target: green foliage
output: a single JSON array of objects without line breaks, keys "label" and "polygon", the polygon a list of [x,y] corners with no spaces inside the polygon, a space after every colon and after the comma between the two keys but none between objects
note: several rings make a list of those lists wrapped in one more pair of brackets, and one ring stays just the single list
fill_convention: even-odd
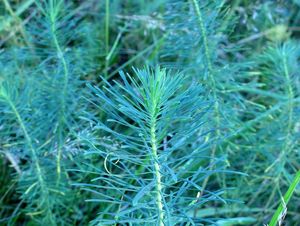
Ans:
[{"label": "green foliage", "polygon": [[[106,203],[110,208],[103,211],[93,223],[97,224],[130,223],[142,223],[162,225],[171,225],[187,223],[198,224],[204,219],[194,219],[187,213],[210,200],[220,199],[217,193],[210,193],[200,200],[196,198],[197,190],[201,189],[201,180],[214,172],[199,165],[204,151],[208,144],[204,144],[204,135],[208,133],[202,127],[204,123],[204,116],[208,110],[209,103],[203,99],[202,89],[194,81],[190,84],[186,83],[187,77],[157,68],[153,70],[147,68],[143,70],[135,70],[135,76],[126,75],[121,72],[122,83],[116,81],[114,87],[106,81],[105,92],[95,87],[90,87],[96,97],[93,103],[111,117],[104,123],[96,119],[92,121],[95,140],[99,140],[97,134],[108,133],[120,146],[113,150],[104,142],[92,142],[92,153],[98,154],[105,158],[104,169],[95,171],[98,175],[91,184],[84,185],[87,189],[95,191],[101,197],[92,200],[101,203]],[[198,139],[198,146],[194,149],[191,142],[196,135]]]},{"label": "green foliage", "polygon": [[300,8],[299,1],[197,0],[108,0],[104,1],[28,0],[3,0],[0,5],[0,225],[127,225],[261,225],[271,221],[271,225],[281,224],[296,225],[300,221],[298,180],[299,164],[299,56],[299,36]]},{"label": "green foliage", "polygon": [[24,162],[20,168],[20,175],[17,177],[22,200],[27,204],[25,209],[26,215],[38,222],[50,225],[55,225],[69,222],[62,219],[63,214],[67,212],[68,206],[75,195],[71,189],[69,177],[66,171],[66,166],[71,164],[72,153],[69,146],[71,135],[78,125],[74,112],[78,109],[84,109],[86,105],[80,103],[79,99],[83,92],[78,88],[82,83],[79,79],[79,71],[82,75],[81,63],[71,66],[77,56],[73,57],[64,51],[71,39],[70,29],[74,21],[68,14],[64,16],[64,1],[41,1],[36,3],[39,14],[29,27],[27,36],[32,45],[23,48],[7,50],[1,55],[1,63],[4,69],[1,73],[0,97],[1,105],[1,123],[3,127],[1,131],[1,142],[5,149],[4,152],[16,158],[21,158]]},{"label": "green foliage", "polygon": [[[262,90],[267,91],[273,96],[266,96],[266,97],[255,95],[259,104],[264,106],[268,110],[260,114],[264,116],[262,117],[255,127],[255,134],[249,135],[247,145],[254,143],[257,151],[252,153],[249,157],[254,164],[260,163],[261,167],[251,168],[248,169],[252,171],[252,175],[257,175],[254,180],[247,180],[246,183],[253,183],[257,186],[255,192],[245,192],[251,201],[257,203],[263,203],[265,209],[271,208],[276,198],[280,200],[282,195],[280,191],[282,187],[286,188],[290,185],[294,176],[298,170],[298,166],[294,162],[298,155],[296,151],[299,145],[297,140],[299,135],[298,124],[297,118],[299,114],[298,110],[299,100],[298,88],[299,80],[297,73],[299,53],[298,46],[295,42],[284,42],[286,43],[272,45],[265,50],[263,54],[256,59],[259,72],[261,73]],[[267,197],[261,195],[264,193],[269,193]],[[245,187],[244,182],[239,185]],[[259,177],[262,173],[265,177]],[[237,162],[234,158],[232,162]],[[279,191],[279,196],[276,195]]]}]

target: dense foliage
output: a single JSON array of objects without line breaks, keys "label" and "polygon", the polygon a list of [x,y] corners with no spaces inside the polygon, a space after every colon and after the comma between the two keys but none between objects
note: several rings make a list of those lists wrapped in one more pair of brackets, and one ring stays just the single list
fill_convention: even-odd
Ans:
[{"label": "dense foliage", "polygon": [[61,0],[2,0],[0,6],[0,225],[210,225],[298,225],[300,221],[299,205],[300,158],[299,154],[300,116],[300,49],[299,44],[300,2],[296,0],[284,1],[212,0],[87,0],[83,1]]}]

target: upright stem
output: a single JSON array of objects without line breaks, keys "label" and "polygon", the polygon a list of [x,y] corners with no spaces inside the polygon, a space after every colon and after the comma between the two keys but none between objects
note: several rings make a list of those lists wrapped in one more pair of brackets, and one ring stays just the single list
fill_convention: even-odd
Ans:
[{"label": "upright stem", "polygon": [[275,161],[264,171],[267,172],[274,166],[279,162],[280,162],[282,167],[284,167],[285,163],[285,159],[282,160],[284,161],[280,161],[284,155],[286,155],[292,149],[291,140],[291,135],[293,123],[294,102],[294,93],[291,80],[290,75],[287,64],[286,53],[284,52],[282,57],[283,71],[286,82],[286,87],[288,98],[287,109],[288,119],[286,131],[286,135],[283,148],[279,156],[276,161]]},{"label": "upright stem", "polygon": [[154,174],[156,181],[156,187],[155,185],[156,193],[156,203],[158,210],[158,218],[159,226],[164,226],[164,214],[163,209],[162,190],[162,177],[160,172],[160,168],[158,156],[157,142],[156,135],[156,117],[155,113],[156,105],[155,103],[154,106],[151,116],[151,123],[150,127],[151,141],[152,152],[152,156],[154,163]]},{"label": "upright stem", "polygon": [[58,132],[59,139],[58,143],[57,164],[57,168],[58,182],[60,181],[61,173],[61,158],[62,154],[63,138],[62,138],[64,119],[64,114],[66,106],[65,101],[66,103],[66,97],[69,78],[69,71],[67,63],[63,52],[58,41],[56,33],[56,19],[55,17],[51,17],[51,31],[53,40],[57,53],[58,59],[60,60],[63,67],[63,86],[61,100],[60,116]]},{"label": "upright stem", "polygon": [[198,20],[201,34],[202,35],[203,45],[204,43],[205,58],[207,65],[209,73],[209,75],[210,79],[214,86],[215,86],[215,81],[212,74],[211,73],[213,69],[212,68],[212,63],[210,57],[210,52],[207,39],[207,33],[203,20],[202,13],[200,9],[200,7],[197,1],[198,0],[192,0],[194,5]]},{"label": "upright stem", "polygon": [[[294,106],[293,101],[294,97],[294,93],[291,80],[290,75],[287,64],[287,57],[286,52],[284,52],[282,61],[283,59],[284,74],[286,81],[286,86],[288,97],[287,113],[288,115],[288,122],[286,130],[286,136],[284,144],[284,147],[282,152],[282,156],[283,156],[289,153],[292,148],[291,140],[291,136],[293,124],[293,118]],[[284,158],[282,162],[282,167],[284,167],[286,162]]]},{"label": "upright stem", "polygon": [[293,88],[291,84],[292,83],[291,80],[290,75],[288,69],[286,55],[286,53],[284,53],[283,62],[284,68],[284,72],[286,80],[288,92],[288,101],[289,99],[288,106],[288,115],[289,115],[287,131],[289,133],[287,134],[288,138],[289,138],[291,131],[292,127],[293,113],[293,103],[294,95]]},{"label": "upright stem", "polygon": [[294,101],[294,93],[290,76],[287,63],[287,56],[285,51],[282,58],[283,70],[284,73],[288,98],[287,110],[288,118],[287,126],[286,131],[286,135],[283,148],[279,156],[265,171],[266,172],[267,172],[278,163],[280,163],[281,170],[282,170],[277,176],[275,179],[276,185],[271,195],[266,203],[266,207],[268,207],[272,202],[273,198],[275,195],[276,188],[278,188],[281,175],[286,163],[286,158],[282,158],[286,155],[293,149],[293,145],[291,141],[291,136],[293,124]]},{"label": "upright stem", "polygon": [[[207,64],[208,72],[208,76],[210,83],[213,96],[215,102],[214,103],[215,124],[216,128],[216,134],[219,138],[221,136],[220,129],[220,112],[218,99],[217,95],[217,91],[216,82],[214,77],[212,64],[210,51],[209,48],[207,36],[207,32],[203,21],[202,11],[201,13],[200,7],[197,1],[198,0],[192,0],[195,9],[199,24],[199,26],[203,42],[205,54],[205,59]],[[212,148],[211,157],[211,162],[209,170],[212,170],[213,166],[213,162],[215,155],[217,147],[214,143]],[[202,196],[209,179],[209,175],[204,181],[202,185],[202,189],[200,193],[198,193],[197,198],[198,199]]]},{"label": "upright stem", "polygon": [[32,144],[32,141],[29,135],[21,117],[18,111],[15,106],[9,98],[6,98],[6,100],[8,104],[12,110],[22,131],[26,140],[26,142],[31,152],[35,166],[38,173],[38,179],[42,186],[44,185],[44,181],[42,177],[42,174],[40,165],[38,159],[37,154]]},{"label": "upright stem", "polygon": [[6,94],[1,93],[2,98],[4,98],[6,102],[11,109],[16,118],[17,121],[22,131],[25,138],[27,144],[31,153],[36,170],[37,174],[38,182],[40,185],[42,196],[46,200],[47,204],[46,211],[48,213],[50,226],[51,225],[55,225],[53,216],[50,207],[49,209],[50,203],[49,205],[48,199],[49,193],[45,184],[44,177],[43,179],[41,167],[39,161],[38,156],[34,147],[33,148],[32,140],[27,130],[22,118],[19,113],[15,105],[11,100]]}]

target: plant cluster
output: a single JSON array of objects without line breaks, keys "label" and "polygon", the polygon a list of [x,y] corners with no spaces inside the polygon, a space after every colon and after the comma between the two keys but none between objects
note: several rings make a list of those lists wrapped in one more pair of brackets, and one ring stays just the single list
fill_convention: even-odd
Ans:
[{"label": "plant cluster", "polygon": [[201,225],[286,225],[297,225],[300,221],[298,184],[300,180],[299,149],[300,121],[299,37],[300,1],[196,0],[107,0],[103,1],[29,0],[3,0],[0,5],[0,225]]}]

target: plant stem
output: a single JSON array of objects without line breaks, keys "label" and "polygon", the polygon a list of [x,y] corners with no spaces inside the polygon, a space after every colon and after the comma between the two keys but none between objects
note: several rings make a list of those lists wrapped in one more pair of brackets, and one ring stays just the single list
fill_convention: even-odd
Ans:
[{"label": "plant stem", "polygon": [[150,130],[151,138],[152,156],[154,163],[154,174],[156,181],[156,187],[155,185],[156,193],[156,203],[158,210],[158,225],[160,226],[164,226],[164,220],[163,222],[164,216],[163,209],[162,190],[162,181],[161,183],[162,177],[160,172],[160,168],[158,156],[157,142],[156,137],[156,117],[155,112],[156,108],[156,104],[154,104],[154,107],[151,116],[151,123]]},{"label": "plant stem", "polygon": [[7,97],[6,100],[8,104],[12,110],[22,131],[26,140],[28,146],[31,152],[38,174],[38,179],[41,184],[41,186],[44,186],[44,181],[42,177],[42,174],[40,165],[38,159],[37,154],[32,144],[31,138],[30,137],[25,126],[21,117],[18,111],[12,101]]},{"label": "plant stem", "polygon": [[[288,99],[287,110],[288,118],[288,122],[286,130],[286,135],[285,139],[284,146],[280,154],[280,155],[275,162],[264,171],[267,172],[277,163],[280,162],[280,161],[284,155],[288,154],[292,148],[291,140],[291,136],[293,123],[293,119],[294,105],[293,101],[294,97],[294,93],[293,88],[291,83],[292,83],[288,69],[287,62],[287,56],[285,51],[282,58],[283,69],[286,85]],[[285,158],[282,162],[281,166],[284,167],[285,163],[286,163]]]},{"label": "plant stem", "polygon": [[57,38],[56,31],[56,19],[55,15],[50,17],[51,21],[51,31],[53,40],[57,53],[58,59],[60,60],[63,67],[63,73],[64,77],[63,82],[62,96],[61,100],[60,117],[58,125],[59,126],[58,131],[58,137],[59,135],[58,143],[57,164],[57,176],[58,174],[57,182],[61,181],[60,180],[61,174],[61,159],[62,153],[63,139],[62,132],[63,134],[64,118],[64,114],[66,106],[65,107],[66,98],[66,94],[68,85],[69,77],[69,71],[67,63],[63,52]]},{"label": "plant stem", "polygon": [[46,186],[43,176],[37,153],[34,147],[33,148],[32,140],[23,121],[23,120],[18,111],[15,105],[11,100],[6,94],[1,93],[2,98],[4,98],[6,102],[11,109],[16,118],[17,121],[22,131],[25,138],[27,144],[30,150],[33,160],[36,169],[38,181],[40,185],[42,196],[46,201],[47,207],[46,211],[48,216],[49,216],[49,221],[50,225],[55,225],[53,216],[50,208],[49,207],[50,205],[48,199],[49,193]]},{"label": "plant stem", "polygon": [[[267,172],[278,163],[280,163],[280,172],[277,176],[275,180],[276,183],[279,188],[279,180],[281,176],[285,166],[286,162],[286,158],[283,158],[293,149],[293,145],[291,140],[291,136],[293,124],[293,120],[294,104],[293,99],[294,101],[294,94],[293,87],[292,87],[290,75],[287,64],[287,54],[284,50],[282,60],[284,74],[286,82],[286,86],[288,98],[287,110],[288,118],[288,122],[286,130],[286,134],[283,148],[279,156],[265,171],[266,172]],[[272,201],[273,197],[271,196],[268,200],[266,207],[267,208]],[[273,192],[275,196],[275,188]]]},{"label": "plant stem", "polygon": [[[197,16],[200,30],[204,46],[205,55],[205,59],[207,64],[208,72],[208,77],[210,82],[211,90],[213,95],[214,103],[215,125],[216,129],[216,133],[217,137],[220,137],[221,135],[219,128],[220,128],[220,112],[218,99],[217,94],[217,89],[215,80],[213,70],[211,59],[211,56],[208,43],[207,33],[203,20],[202,11],[201,13],[200,7],[197,1],[198,0],[192,0]],[[214,144],[212,148],[211,157],[210,155],[211,161],[209,170],[210,172],[213,168],[213,162],[215,157],[217,146]],[[204,192],[205,188],[206,187],[210,177],[208,177],[210,176],[206,177],[202,185],[202,190],[197,195],[197,200],[200,199]],[[194,215],[198,215],[197,214],[196,210]]]},{"label": "plant stem", "polygon": [[[289,115],[287,131],[288,132],[287,136],[287,140],[289,140],[292,128],[293,110],[293,104],[292,100],[294,99],[294,94],[293,89],[291,83],[292,83],[291,80],[290,75],[288,70],[287,61],[286,56],[287,58],[285,51],[284,53],[283,62],[284,68],[284,72],[286,80],[288,92],[288,100],[289,98],[288,107],[288,115]],[[286,146],[289,146],[288,142],[286,142]]]}]

